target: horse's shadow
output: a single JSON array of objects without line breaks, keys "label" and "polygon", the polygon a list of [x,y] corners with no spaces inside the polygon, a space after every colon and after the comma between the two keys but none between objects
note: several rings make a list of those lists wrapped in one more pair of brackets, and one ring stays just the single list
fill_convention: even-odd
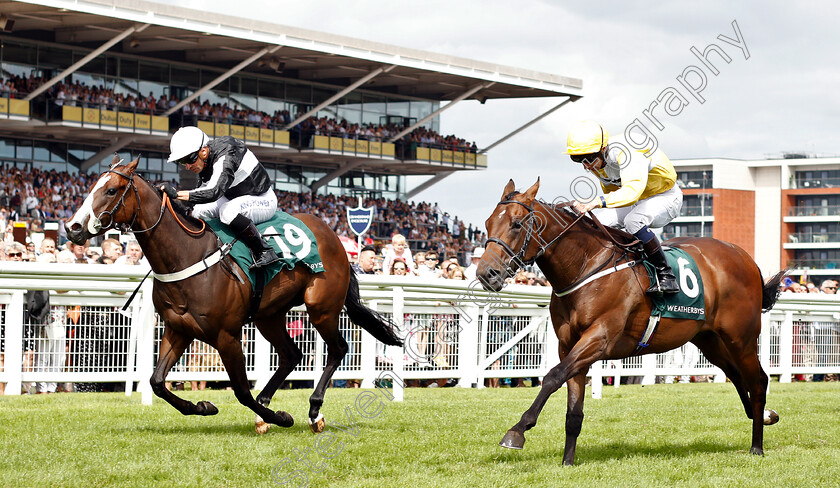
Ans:
[{"label": "horse's shadow", "polygon": [[[692,456],[701,453],[717,454],[716,453],[747,452],[731,444],[706,440],[687,443],[662,443],[655,446],[640,446],[636,444],[620,442],[577,448],[576,465],[614,460],[628,459],[635,456],[643,456],[653,458],[677,459]],[[504,449],[501,453],[497,452],[485,458],[485,462],[494,463],[513,463],[539,461],[552,461],[562,464],[563,454],[562,444],[557,450],[548,448],[527,452],[528,447],[521,451]]]}]

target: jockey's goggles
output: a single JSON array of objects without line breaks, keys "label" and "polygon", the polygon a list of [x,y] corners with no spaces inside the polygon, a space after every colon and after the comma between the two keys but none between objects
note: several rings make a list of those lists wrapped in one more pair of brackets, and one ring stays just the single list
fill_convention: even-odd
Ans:
[{"label": "jockey's goggles", "polygon": [[579,163],[590,163],[600,156],[600,153],[595,153],[570,155],[570,159],[574,162]]},{"label": "jockey's goggles", "polygon": [[189,154],[175,161],[178,164],[184,166],[194,163],[198,157],[200,149],[199,150]]}]

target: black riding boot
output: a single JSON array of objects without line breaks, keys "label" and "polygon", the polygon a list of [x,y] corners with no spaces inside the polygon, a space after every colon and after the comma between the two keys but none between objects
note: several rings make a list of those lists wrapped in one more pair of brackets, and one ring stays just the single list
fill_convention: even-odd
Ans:
[{"label": "black riding boot", "polygon": [[251,268],[256,268],[266,266],[274,263],[280,260],[275,252],[263,239],[260,233],[252,221],[246,217],[240,214],[235,217],[231,222],[229,226],[239,240],[248,246],[251,251],[255,261]]},{"label": "black riding boot", "polygon": [[664,253],[657,238],[654,238],[644,244],[644,250],[648,260],[655,266],[658,283],[653,282],[646,291],[648,293],[675,293],[679,292],[679,286],[670,266],[668,264]]}]

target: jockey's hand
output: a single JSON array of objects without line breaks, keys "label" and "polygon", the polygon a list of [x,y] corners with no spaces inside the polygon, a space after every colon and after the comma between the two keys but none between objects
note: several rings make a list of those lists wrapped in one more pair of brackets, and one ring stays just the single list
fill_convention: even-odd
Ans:
[{"label": "jockey's hand", "polygon": [[164,183],[162,184],[161,184],[160,188],[169,198],[174,200],[178,198],[178,193],[172,185],[168,183]]},{"label": "jockey's hand", "polygon": [[576,201],[572,201],[572,206],[580,213],[585,213],[595,208],[599,208],[601,205],[600,199],[595,199],[587,203],[583,203]]},{"label": "jockey's hand", "polygon": [[188,201],[189,199],[189,191],[183,190],[181,190],[177,192],[177,197],[179,200]]}]

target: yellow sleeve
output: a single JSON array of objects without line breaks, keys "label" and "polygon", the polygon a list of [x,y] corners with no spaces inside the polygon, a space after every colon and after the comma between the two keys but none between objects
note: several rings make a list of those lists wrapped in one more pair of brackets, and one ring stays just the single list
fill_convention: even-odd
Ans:
[{"label": "yellow sleeve", "polygon": [[620,171],[622,187],[605,195],[606,205],[609,208],[623,207],[631,205],[638,201],[646,188],[648,180],[648,158],[641,153],[633,152],[631,161]]}]

